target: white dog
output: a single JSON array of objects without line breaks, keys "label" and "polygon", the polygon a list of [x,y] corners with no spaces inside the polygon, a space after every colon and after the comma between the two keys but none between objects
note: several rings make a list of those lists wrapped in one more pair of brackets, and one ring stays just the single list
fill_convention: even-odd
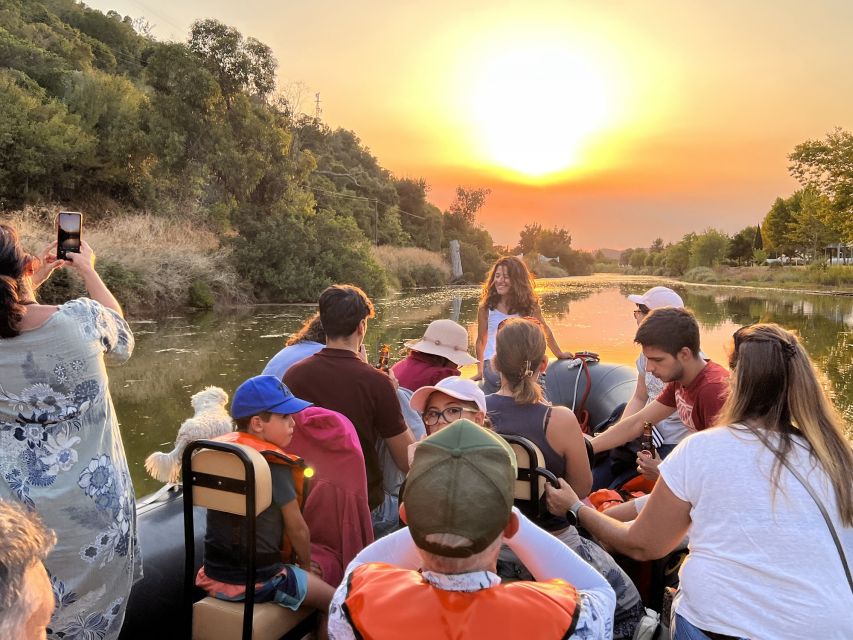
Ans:
[{"label": "white dog", "polygon": [[145,469],[154,478],[162,482],[177,482],[180,471],[183,452],[187,445],[199,439],[211,439],[234,430],[232,420],[225,407],[228,401],[228,394],[220,387],[210,386],[191,396],[191,404],[195,412],[194,416],[184,421],[179,428],[174,450],[170,453],[154,452],[145,461]]}]

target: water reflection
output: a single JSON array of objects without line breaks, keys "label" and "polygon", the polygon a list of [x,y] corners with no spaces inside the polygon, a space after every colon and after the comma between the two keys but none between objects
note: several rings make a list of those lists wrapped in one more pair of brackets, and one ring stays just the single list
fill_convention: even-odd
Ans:
[{"label": "water reflection", "polygon": [[[209,384],[221,386],[230,394],[243,379],[259,373],[267,361],[314,310],[310,305],[275,305],[155,318],[138,318],[131,322],[138,342],[134,356],[125,366],[110,370],[111,385],[138,494],[151,493],[158,485],[143,472],[142,461],[152,450],[171,450],[178,425],[192,414],[189,396]],[[758,321],[775,322],[799,333],[813,359],[825,374],[838,405],[849,423],[853,423],[853,298],[669,283],[693,310],[701,324],[703,351],[720,364],[727,361],[726,346],[736,327]],[[593,278],[565,279],[540,283],[544,314],[563,350],[588,350],[598,352],[603,360],[633,365],[638,349],[632,342],[636,327],[632,314],[633,305],[624,298],[631,293],[639,293],[661,281],[601,275]],[[450,316],[469,328],[472,344],[476,331],[477,287],[455,287],[411,294],[377,302],[377,317],[368,325],[367,348],[373,360],[378,346],[387,342],[399,357],[405,352],[404,342],[421,337],[429,321]],[[463,369],[466,375],[474,374],[474,365]]]}]

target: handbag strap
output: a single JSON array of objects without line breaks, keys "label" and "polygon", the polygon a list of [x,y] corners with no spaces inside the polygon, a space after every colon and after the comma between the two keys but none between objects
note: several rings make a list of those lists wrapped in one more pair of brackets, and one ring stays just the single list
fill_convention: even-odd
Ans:
[{"label": "handbag strap", "polygon": [[825,507],[811,486],[801,474],[785,459],[778,452],[774,451],[779,460],[797,479],[802,484],[818,507],[827,525],[841,560],[842,565],[852,594],[853,592],[853,578],[842,546],[835,528]]}]

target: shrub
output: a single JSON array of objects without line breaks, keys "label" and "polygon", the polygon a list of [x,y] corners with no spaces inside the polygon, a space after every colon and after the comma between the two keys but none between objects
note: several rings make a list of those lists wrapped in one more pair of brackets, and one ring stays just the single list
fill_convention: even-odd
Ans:
[{"label": "shrub", "polygon": [[684,275],[684,279],[691,282],[709,283],[717,281],[717,276],[710,268],[704,267],[694,267],[686,272]]},{"label": "shrub", "polygon": [[372,248],[372,257],[381,265],[392,284],[401,289],[409,289],[419,287],[429,287],[440,286],[448,282],[450,275],[450,268],[439,253],[416,247],[398,247],[386,245]]},{"label": "shrub", "polygon": [[205,282],[201,280],[197,280],[191,284],[189,291],[189,303],[192,307],[208,309],[214,307],[215,301],[213,293],[209,285]]}]

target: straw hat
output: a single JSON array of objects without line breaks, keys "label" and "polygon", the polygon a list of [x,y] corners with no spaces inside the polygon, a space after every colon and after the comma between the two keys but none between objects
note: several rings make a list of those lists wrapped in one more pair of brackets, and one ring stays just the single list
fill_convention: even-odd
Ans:
[{"label": "straw hat", "polygon": [[466,329],[454,321],[447,319],[440,319],[430,323],[426,330],[424,335],[420,340],[407,342],[405,346],[412,350],[444,357],[458,365],[474,364],[478,360],[468,353],[468,334]]}]

